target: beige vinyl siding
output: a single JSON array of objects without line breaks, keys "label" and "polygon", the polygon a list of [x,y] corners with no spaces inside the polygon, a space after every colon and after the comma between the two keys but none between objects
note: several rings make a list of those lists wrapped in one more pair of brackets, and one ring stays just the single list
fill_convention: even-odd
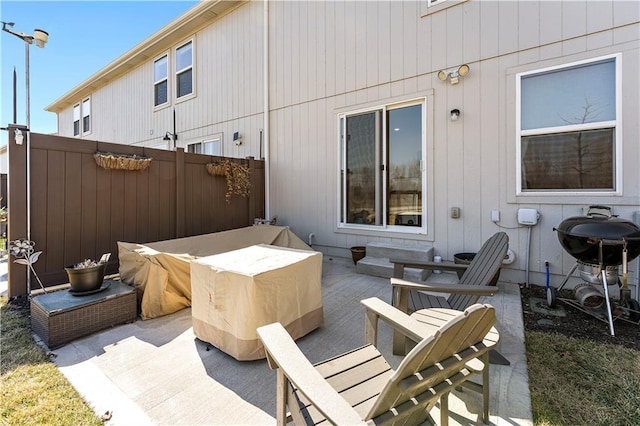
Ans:
[{"label": "beige vinyl siding", "polygon": [[[561,64],[575,59],[624,50],[623,67],[638,70],[638,12],[624,2],[513,2],[469,1],[420,18],[420,4],[409,2],[320,3],[272,4],[270,9],[272,61],[270,65],[272,110],[272,213],[303,237],[314,232],[317,246],[347,247],[375,240],[388,241],[401,240],[410,243],[416,238],[391,234],[342,233],[336,231],[338,153],[336,109],[401,97],[409,99],[419,90],[434,90],[433,129],[435,146],[433,153],[435,188],[434,200],[435,230],[426,239],[433,240],[437,252],[450,260],[456,252],[475,251],[498,227],[490,221],[491,209],[500,209],[502,226],[517,227],[516,214],[519,207],[536,208],[543,214],[539,225],[532,229],[530,265],[533,272],[544,272],[544,260],[550,260],[554,274],[566,273],[574,261],[561,248],[552,229],[565,217],[582,213],[582,206],[597,202],[613,205],[617,215],[629,217],[637,209],[640,177],[636,167],[624,155],[624,198],[568,199],[569,204],[547,199],[515,200],[515,152],[513,123],[515,107],[513,70],[526,66],[540,68],[549,61]],[[527,249],[527,228],[509,230],[512,248],[517,256],[511,279],[522,279]],[[471,73],[456,85],[438,81],[435,72],[464,63],[470,64]],[[625,153],[640,159],[638,148],[629,144],[638,134],[637,124],[624,121]],[[631,70],[622,72],[625,86],[638,94],[638,85]],[[626,115],[637,109],[637,100],[625,99],[623,109]],[[447,118],[452,107],[462,110],[461,120],[453,123]],[[316,87],[325,88],[318,103],[306,98]],[[450,219],[450,207],[461,207],[462,219]],[[622,28],[612,29],[614,17],[626,14]],[[303,77],[316,68],[315,79]],[[627,35],[636,30],[635,42]],[[306,50],[317,54],[299,56]],[[314,61],[304,67],[299,62]],[[323,128],[316,129],[316,118]]]},{"label": "beige vinyl siding", "polygon": [[[507,228],[516,260],[502,275],[514,281],[523,281],[527,249],[527,228],[517,228],[516,213],[520,207],[535,208],[542,214],[539,225],[532,229],[530,260],[532,279],[544,284],[544,260],[550,261],[552,273],[560,276],[568,272],[574,261],[561,248],[552,229],[565,217],[582,214],[582,207],[594,203],[613,205],[615,213],[628,219],[640,206],[640,133],[637,113],[640,109],[640,4],[633,1],[514,1],[468,0],[452,5],[443,5],[427,13],[424,1],[355,2],[269,1],[269,59],[271,214],[303,239],[315,233],[314,246],[328,254],[347,256],[347,248],[373,241],[432,242],[438,254],[449,260],[458,252],[476,251],[484,240],[500,229],[490,219],[491,209],[500,209],[500,225]],[[156,54],[169,50],[170,76],[174,65],[173,48],[194,36],[196,98],[153,111],[153,57],[124,76],[92,94],[92,139],[158,146],[165,131],[172,131],[174,106],[180,145],[222,132],[224,156],[260,156],[259,132],[263,125],[263,2],[247,2],[227,15],[170,46],[162,46]],[[515,196],[516,130],[515,74],[523,72],[621,52],[622,79],[623,197],[555,197]],[[431,187],[427,236],[384,233],[337,230],[338,176],[338,112],[426,95],[432,98],[426,109],[428,128],[427,174]],[[456,85],[438,80],[437,71],[469,63],[471,72]],[[72,133],[71,106],[59,115],[61,135]],[[243,134],[242,145],[236,147],[231,138],[234,130]],[[460,120],[451,122],[448,112],[455,107],[461,110]],[[461,208],[461,219],[450,218],[450,207]]]},{"label": "beige vinyl siding", "polygon": [[[223,150],[226,154],[242,157],[250,155],[259,156],[259,133],[262,117],[262,4],[251,1],[216,23],[197,32],[194,37],[195,98],[177,102],[175,98],[175,48],[192,38],[187,38],[171,46],[166,46],[169,50],[169,101],[167,106],[153,110],[153,57],[110,84],[92,93],[92,130],[89,139],[115,142],[131,141],[137,145],[160,147],[167,145],[161,140],[167,130],[173,133],[173,108],[176,112],[176,131],[179,143],[220,132],[225,133]],[[72,134],[72,120],[65,109],[60,115],[60,135]],[[236,147],[232,140],[232,131],[240,131],[244,136],[242,145]]]}]

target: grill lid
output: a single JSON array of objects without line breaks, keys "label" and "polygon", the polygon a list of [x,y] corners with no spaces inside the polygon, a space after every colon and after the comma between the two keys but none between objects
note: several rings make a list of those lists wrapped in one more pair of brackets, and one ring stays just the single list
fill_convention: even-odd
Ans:
[{"label": "grill lid", "polygon": [[[565,219],[555,229],[559,240],[564,249],[571,255],[580,261],[591,264],[598,264],[602,261],[603,265],[619,265],[623,262],[622,254],[625,244],[627,249],[627,262],[640,255],[640,227],[632,222],[621,218],[598,215],[588,215],[586,216],[576,216]],[[602,259],[600,259],[599,248],[602,242]]]}]

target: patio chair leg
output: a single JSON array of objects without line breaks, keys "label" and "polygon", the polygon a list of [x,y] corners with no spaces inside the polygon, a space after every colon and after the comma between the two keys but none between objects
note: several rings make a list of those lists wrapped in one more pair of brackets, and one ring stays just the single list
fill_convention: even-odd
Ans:
[{"label": "patio chair leg", "polygon": [[448,426],[449,415],[448,402],[449,391],[441,396],[440,403],[440,411],[441,423],[440,421],[441,426]]},{"label": "patio chair leg", "polygon": [[285,426],[287,423],[287,413],[286,409],[287,389],[288,384],[285,376],[281,368],[277,368],[276,399],[276,420],[278,426]]},{"label": "patio chair leg", "polygon": [[482,356],[483,360],[484,366],[482,374],[482,384],[483,404],[482,421],[485,425],[489,423],[489,400],[490,396],[489,389],[489,381],[490,383],[489,374],[489,365],[490,357],[489,353],[486,353]]}]

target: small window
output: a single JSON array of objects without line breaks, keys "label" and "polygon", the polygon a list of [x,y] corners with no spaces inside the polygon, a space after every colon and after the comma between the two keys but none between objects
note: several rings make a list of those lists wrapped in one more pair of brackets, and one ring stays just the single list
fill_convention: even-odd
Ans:
[{"label": "small window", "polygon": [[79,136],[80,134],[80,104],[76,104],[73,108],[73,135],[75,136]]},{"label": "small window", "polygon": [[218,156],[222,156],[222,150],[221,137],[214,138],[190,144],[187,147],[187,152],[199,154],[211,155]]},{"label": "small window", "polygon": [[619,166],[616,162],[618,145],[617,135],[618,121],[617,101],[616,56],[603,59],[518,75],[520,98],[519,118],[518,175],[518,193],[553,192],[612,192],[617,190],[616,185]]},{"label": "small window", "polygon": [[83,134],[91,132],[91,103],[90,98],[88,98],[82,101],[82,128]]},{"label": "small window", "polygon": [[165,55],[154,62],[154,107],[168,103],[168,57]]},{"label": "small window", "polygon": [[176,49],[176,96],[179,98],[193,93],[193,56],[192,43],[191,41]]}]

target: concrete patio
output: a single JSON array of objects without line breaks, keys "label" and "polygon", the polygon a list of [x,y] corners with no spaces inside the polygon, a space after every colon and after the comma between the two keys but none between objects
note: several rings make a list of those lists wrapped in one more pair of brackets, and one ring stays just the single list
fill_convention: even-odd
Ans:
[{"label": "concrete patio", "polygon": [[[76,341],[54,351],[54,360],[60,370],[100,416],[107,412],[112,413],[107,425],[222,425],[259,425],[275,423],[275,372],[269,369],[265,361],[239,362],[215,348],[195,338],[191,326],[190,308],[168,316],[119,326]],[[323,263],[323,296],[325,323],[323,327],[298,340],[298,345],[313,363],[364,344],[364,310],[358,301],[374,296],[390,302],[391,290],[388,279],[357,274],[350,259],[325,256]],[[501,337],[498,349],[510,362],[509,366],[491,365],[491,391],[490,422],[495,425],[531,425],[532,417],[526,365],[521,307],[518,285],[499,282],[501,291],[494,297],[485,301],[496,306]],[[450,398],[450,425],[480,424],[481,395],[468,391],[454,393]],[[392,366],[398,366],[401,357],[391,355],[391,329],[383,324],[380,329],[379,348]],[[438,406],[431,413],[435,420],[439,419]]]}]

